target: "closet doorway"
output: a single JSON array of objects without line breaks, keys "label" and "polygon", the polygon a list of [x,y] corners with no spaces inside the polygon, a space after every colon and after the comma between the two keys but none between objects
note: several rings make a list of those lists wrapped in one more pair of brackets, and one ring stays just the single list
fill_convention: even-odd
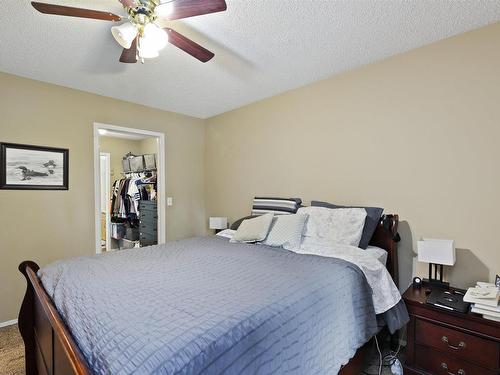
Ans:
[{"label": "closet doorway", "polygon": [[101,226],[100,230],[101,236],[101,249],[107,251],[111,251],[111,242],[110,231],[109,229],[111,225],[110,218],[111,220],[109,198],[109,192],[111,192],[111,184],[110,180],[111,176],[111,167],[110,163],[111,155],[110,153],[100,152],[100,184],[101,214],[100,218],[101,222]]},{"label": "closet doorway", "polygon": [[165,135],[161,133],[97,123],[94,123],[94,167],[95,189],[95,241],[96,253],[113,251],[165,243],[166,239],[165,206]]}]

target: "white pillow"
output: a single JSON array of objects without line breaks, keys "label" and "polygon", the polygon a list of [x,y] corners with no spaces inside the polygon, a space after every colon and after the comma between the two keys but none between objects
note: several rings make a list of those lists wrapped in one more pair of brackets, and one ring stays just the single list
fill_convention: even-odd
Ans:
[{"label": "white pillow", "polygon": [[216,232],[216,236],[227,238],[231,239],[236,231],[231,229],[225,229],[221,231],[217,233]]},{"label": "white pillow", "polygon": [[282,247],[289,250],[297,251],[300,247],[302,235],[308,215],[302,214],[291,214],[289,215],[283,215],[275,216],[272,223],[269,233],[266,238],[262,243],[269,246]]},{"label": "white pillow", "polygon": [[309,216],[303,236],[310,243],[314,242],[322,246],[326,246],[330,244],[344,244],[358,247],[362,234],[367,213],[364,208],[339,208],[333,209],[322,207],[301,207],[297,213],[302,214],[308,214]]},{"label": "white pillow", "polygon": [[248,243],[257,242],[264,240],[269,232],[269,231],[274,215],[269,213],[251,219],[247,219],[242,222],[239,227],[234,234],[234,235],[230,242],[244,242]]}]

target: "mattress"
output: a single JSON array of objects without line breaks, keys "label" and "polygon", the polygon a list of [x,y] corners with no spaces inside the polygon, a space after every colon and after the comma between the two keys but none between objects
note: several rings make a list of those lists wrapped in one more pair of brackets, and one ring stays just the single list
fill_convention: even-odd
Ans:
[{"label": "mattress", "polygon": [[[232,244],[227,239],[211,236],[172,242],[168,244],[55,262],[39,270],[39,277],[82,352],[92,372],[98,374],[335,374],[380,328],[373,304],[372,291],[363,272],[353,263],[340,259],[300,254],[260,245]],[[396,319],[398,326],[407,322],[402,319]]]}]

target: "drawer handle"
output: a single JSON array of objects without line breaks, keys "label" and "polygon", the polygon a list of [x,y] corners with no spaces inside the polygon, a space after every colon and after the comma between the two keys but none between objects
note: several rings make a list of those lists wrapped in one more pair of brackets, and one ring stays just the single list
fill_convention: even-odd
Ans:
[{"label": "drawer handle", "polygon": [[459,369],[457,373],[456,374],[448,371],[448,366],[445,362],[441,363],[441,367],[445,370],[446,370],[449,375],[466,375],[465,371],[463,369]]},{"label": "drawer handle", "polygon": [[451,345],[449,342],[449,340],[447,336],[442,336],[441,341],[442,339],[442,342],[447,344],[449,348],[456,350],[460,349],[464,349],[466,348],[466,344],[464,341],[460,341],[458,345],[459,346]]}]

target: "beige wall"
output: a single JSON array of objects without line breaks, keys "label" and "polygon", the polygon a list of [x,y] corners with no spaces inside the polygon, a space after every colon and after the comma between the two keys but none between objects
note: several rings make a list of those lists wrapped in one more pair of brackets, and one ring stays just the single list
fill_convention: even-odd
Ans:
[{"label": "beige wall", "polygon": [[202,120],[137,105],[5,74],[0,74],[0,141],[70,148],[70,191],[14,191],[0,190],[0,322],[16,318],[25,286],[23,278],[17,271],[17,266],[22,260],[31,259],[42,265],[57,259],[94,253],[93,123],[96,122],[144,129],[166,133],[166,145],[167,195],[174,197],[174,205],[167,208],[167,239],[172,240],[203,233],[205,229],[204,196],[204,166],[205,128]]},{"label": "beige wall", "polygon": [[141,154],[141,141],[137,140],[132,140],[120,138],[104,136],[99,136],[99,151],[105,153],[110,153],[110,184],[113,185],[114,181],[124,177],[123,173],[123,166],[122,162],[123,156],[130,152],[137,154]]},{"label": "beige wall", "polygon": [[106,136],[99,136],[99,146],[100,152],[109,153],[110,155],[110,182],[112,186],[114,181],[123,177],[123,168],[122,159],[129,151],[136,155],[149,154],[157,154],[158,141],[156,137],[150,137],[140,140],[135,140]]},{"label": "beige wall", "polygon": [[[500,245],[496,239],[499,224],[498,213],[500,206],[500,73],[500,23],[391,58],[336,77],[271,98],[210,119],[207,126],[206,181],[207,215],[226,215],[232,220],[249,213],[252,196],[257,195],[298,196],[305,200],[318,199],[335,202],[384,206],[387,212],[398,213],[403,222],[400,231],[404,239],[400,248],[401,282],[407,284],[411,278],[413,252],[416,240],[422,237],[450,238],[456,241],[458,261],[452,272],[451,281],[462,287],[479,279],[491,279],[496,272],[500,272]],[[418,264],[418,274],[426,275],[426,265]]]},{"label": "beige wall", "polygon": [[150,137],[139,141],[139,153],[142,154],[156,154],[157,152],[157,138],[153,137]]}]

